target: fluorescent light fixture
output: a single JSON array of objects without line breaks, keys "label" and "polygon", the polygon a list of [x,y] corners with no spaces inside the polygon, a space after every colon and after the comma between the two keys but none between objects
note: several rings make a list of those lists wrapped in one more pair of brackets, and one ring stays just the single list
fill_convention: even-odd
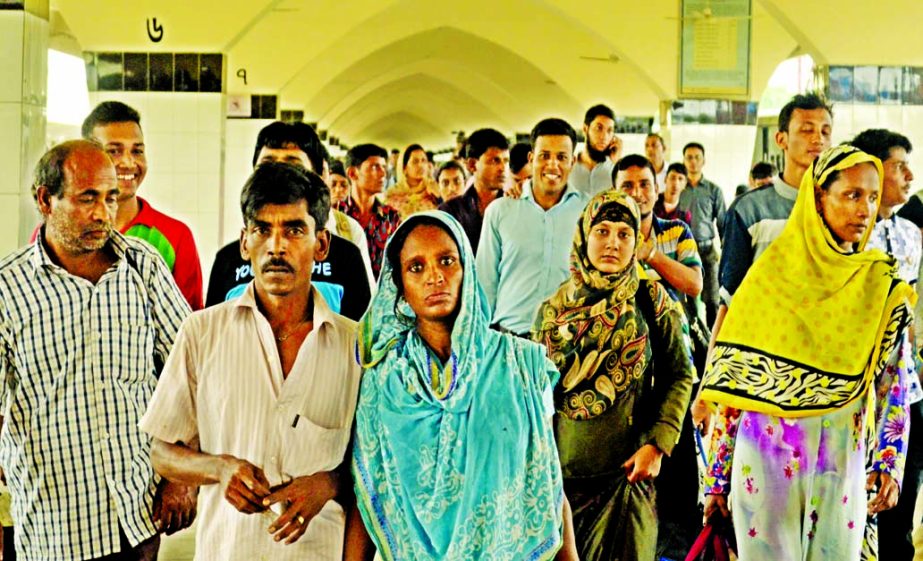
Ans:
[{"label": "fluorescent light fixture", "polygon": [[51,49],[48,49],[47,122],[79,126],[90,110],[90,106],[85,64],[82,58]]}]

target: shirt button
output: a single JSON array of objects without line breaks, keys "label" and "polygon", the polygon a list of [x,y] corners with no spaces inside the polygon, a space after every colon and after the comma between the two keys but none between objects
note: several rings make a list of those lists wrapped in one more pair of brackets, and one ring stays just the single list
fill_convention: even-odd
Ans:
[{"label": "shirt button", "polygon": [[108,432],[104,430],[105,431],[101,431],[100,435],[102,440],[106,440],[110,437],[109,436]]},{"label": "shirt button", "polygon": [[271,462],[275,463],[277,460],[278,459],[274,456],[270,458]]}]

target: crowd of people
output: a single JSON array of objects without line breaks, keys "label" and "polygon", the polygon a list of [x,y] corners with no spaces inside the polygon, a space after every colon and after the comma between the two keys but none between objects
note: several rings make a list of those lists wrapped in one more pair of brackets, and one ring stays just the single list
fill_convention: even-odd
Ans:
[{"label": "crowd of people", "polygon": [[36,166],[32,195],[42,218],[31,243],[0,261],[1,468],[11,499],[12,526],[4,527],[4,559],[155,560],[161,538],[195,524],[196,559],[232,560],[622,560],[684,559],[705,524],[734,534],[739,559],[909,560],[923,456],[923,407],[918,348],[923,338],[915,291],[923,250],[923,197],[911,197],[910,140],[896,132],[873,128],[838,146],[832,146],[833,110],[821,95],[797,94],[780,112],[775,140],[783,155],[781,171],[761,161],[728,207],[723,189],[705,177],[706,145],[688,142],[681,162],[668,162],[664,136],[648,134],[643,154],[624,154],[613,111],[603,104],[587,110],[580,135],[565,119],[545,118],[534,125],[528,143],[513,144],[494,128],[474,131],[456,156],[440,164],[418,143],[398,151],[367,143],[351,146],[343,161],[332,159],[311,126],[274,121],[256,136],[250,176],[240,191],[243,231],[216,254],[204,297],[201,266],[191,230],[138,195],[147,167],[140,114],[121,102],[103,102],[85,119],[81,138],[48,149]]}]

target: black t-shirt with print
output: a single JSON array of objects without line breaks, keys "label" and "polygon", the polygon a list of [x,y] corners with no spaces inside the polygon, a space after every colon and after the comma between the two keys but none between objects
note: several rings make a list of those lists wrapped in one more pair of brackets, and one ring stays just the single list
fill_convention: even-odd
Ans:
[{"label": "black t-shirt with print", "polygon": [[[368,306],[371,296],[366,269],[359,250],[354,244],[332,234],[330,248],[326,261],[315,261],[312,277],[312,284],[323,296],[332,310],[346,317],[358,321]],[[241,259],[239,242],[235,241],[225,246],[217,252],[210,276],[205,306],[212,306],[239,296],[254,277],[250,263]]]}]

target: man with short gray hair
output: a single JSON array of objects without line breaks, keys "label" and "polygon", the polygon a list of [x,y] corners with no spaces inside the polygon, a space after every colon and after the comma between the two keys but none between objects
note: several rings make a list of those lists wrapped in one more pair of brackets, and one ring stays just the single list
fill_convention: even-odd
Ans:
[{"label": "man with short gray hair", "polygon": [[6,406],[0,434],[0,459],[12,497],[12,514],[17,526],[15,546],[18,559],[106,559],[155,560],[159,546],[158,530],[175,531],[190,524],[195,513],[195,491],[156,479],[151,464],[150,439],[137,427],[181,323],[191,310],[160,256],[150,244],[120,235],[114,227],[119,191],[115,167],[105,151],[95,142],[77,139],[51,148],[37,165],[33,195],[44,220],[35,242],[0,260],[0,399]]}]

